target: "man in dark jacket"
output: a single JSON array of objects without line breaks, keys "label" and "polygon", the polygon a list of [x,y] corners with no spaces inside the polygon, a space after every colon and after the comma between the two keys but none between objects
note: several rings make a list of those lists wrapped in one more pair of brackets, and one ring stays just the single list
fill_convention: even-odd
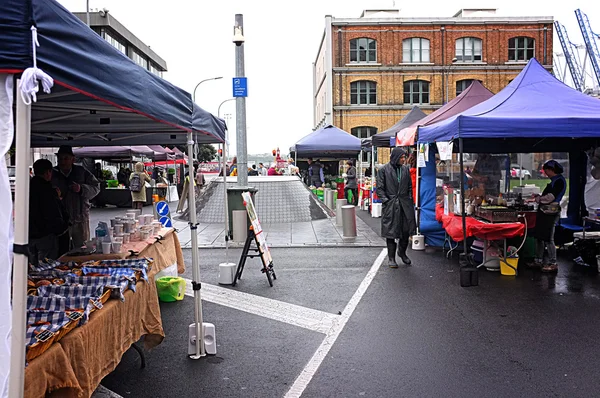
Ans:
[{"label": "man in dark jacket", "polygon": [[[392,151],[389,163],[383,166],[377,173],[376,192],[382,203],[382,237],[386,239],[388,254],[388,266],[396,269],[398,266],[395,260],[396,248],[398,255],[406,265],[410,265],[411,261],[406,254],[409,238],[414,232],[416,228],[415,213],[412,191],[412,184],[409,169],[405,164],[406,158],[406,151],[400,147],[395,147]],[[398,238],[398,245],[394,240]]]},{"label": "man in dark jacket", "polygon": [[89,219],[90,211],[90,201],[99,193],[100,189],[98,180],[85,168],[74,164],[75,158],[71,146],[64,145],[59,148],[58,155],[58,165],[54,170],[52,176],[52,182],[54,187],[58,189],[64,205],[68,212],[71,223],[69,231],[72,242],[73,248],[79,248],[89,239],[90,231]]},{"label": "man in dark jacket", "polygon": [[312,158],[308,158],[308,168],[309,184],[318,188],[322,186],[325,183],[322,164],[318,160],[315,162]]},{"label": "man in dark jacket", "polygon": [[[358,196],[357,173],[356,168],[354,165],[353,160],[349,159],[346,163],[348,167],[347,171],[343,176],[346,180],[345,189],[344,187],[345,192],[345,196],[348,201],[348,203],[353,205],[357,205],[358,201]],[[352,192],[352,197],[350,201],[350,198],[349,191]]]},{"label": "man in dark jacket", "polygon": [[55,260],[64,253],[59,253],[59,235],[68,234],[68,216],[64,208],[61,203],[56,190],[51,183],[53,171],[52,163],[46,159],[40,159],[33,164],[34,174],[30,183],[30,201],[29,236],[30,262],[35,265],[41,260],[48,258]]}]

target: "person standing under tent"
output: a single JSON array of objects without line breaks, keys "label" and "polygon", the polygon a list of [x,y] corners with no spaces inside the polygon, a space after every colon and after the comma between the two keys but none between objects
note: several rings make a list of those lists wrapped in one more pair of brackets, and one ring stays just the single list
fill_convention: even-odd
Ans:
[{"label": "person standing under tent", "polygon": [[348,204],[357,205],[358,194],[357,175],[356,168],[354,165],[352,160],[347,160],[346,162],[347,168],[346,173],[344,173],[342,177],[346,179],[345,188],[344,186],[345,195]]},{"label": "person standing under tent", "polygon": [[144,168],[144,164],[141,162],[137,162],[134,167],[134,172],[130,176],[129,183],[132,199],[132,207],[135,209],[142,209],[147,200],[146,193],[146,182],[151,182],[151,178],[147,173]]},{"label": "person standing under tent", "polygon": [[318,188],[322,186],[325,181],[323,171],[323,166],[318,161],[314,162],[312,158],[308,158],[308,166],[309,184]]},{"label": "person standing under tent", "polygon": [[416,204],[417,194],[417,188],[416,184],[417,172],[417,161],[415,153],[415,151],[408,156],[407,163],[410,168],[410,172],[412,187],[413,199]]},{"label": "person standing under tent", "polygon": [[90,233],[89,219],[91,204],[90,202],[100,191],[99,181],[87,170],[83,167],[74,164],[75,158],[71,146],[65,145],[61,145],[57,153],[58,161],[58,166],[53,170],[52,177],[52,184],[57,189],[69,216],[71,224],[69,228],[69,232],[73,247],[79,248],[89,239]]},{"label": "person standing under tent", "polygon": [[48,159],[39,159],[33,165],[34,175],[30,181],[29,220],[29,247],[30,253],[29,260],[31,264],[37,264],[46,258],[55,260],[69,249],[60,250],[59,237],[68,235],[69,222],[66,210],[63,206],[56,190],[52,185],[53,165]]},{"label": "person standing under tent", "polygon": [[[558,272],[556,248],[554,240],[555,227],[559,220],[561,211],[560,203],[566,192],[567,186],[566,180],[562,174],[564,170],[561,164],[554,160],[549,160],[543,164],[542,170],[550,180],[541,195],[535,195],[534,199],[539,205],[536,218],[536,224],[534,234],[536,241],[535,260],[530,266],[534,268],[542,268],[543,272]],[[546,262],[543,261],[547,258]]]},{"label": "person standing under tent", "polygon": [[412,184],[409,169],[405,164],[406,152],[402,147],[396,147],[392,150],[389,162],[381,168],[377,174],[376,192],[382,203],[381,236],[386,239],[388,255],[388,267],[393,268],[399,267],[395,260],[396,250],[398,255],[406,265],[410,265],[411,261],[406,254],[410,236],[414,234],[416,227],[415,210],[413,198]]},{"label": "person standing under tent", "polygon": [[478,154],[478,158],[473,169],[472,175],[475,181],[480,185],[482,185],[485,190],[486,195],[497,197],[500,191],[500,181],[502,177],[500,163],[497,159],[491,155],[486,153]]}]

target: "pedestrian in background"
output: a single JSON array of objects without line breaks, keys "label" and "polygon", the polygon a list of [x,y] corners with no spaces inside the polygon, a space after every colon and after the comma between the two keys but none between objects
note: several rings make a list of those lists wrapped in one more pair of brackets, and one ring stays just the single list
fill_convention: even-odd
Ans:
[{"label": "pedestrian in background", "polygon": [[47,258],[54,260],[69,250],[59,251],[59,236],[68,235],[69,224],[68,215],[61,202],[56,189],[52,185],[53,165],[48,159],[39,159],[33,165],[34,175],[30,181],[29,220],[29,247],[30,253],[29,260],[32,265]]},{"label": "pedestrian in background", "polygon": [[308,168],[309,184],[318,188],[323,185],[325,181],[323,171],[323,167],[319,161],[314,162],[312,158],[308,158]]},{"label": "pedestrian in background", "polygon": [[411,261],[406,254],[409,238],[415,231],[416,225],[412,186],[409,169],[405,164],[406,158],[406,151],[400,147],[395,147],[392,151],[389,162],[378,171],[377,176],[376,192],[382,203],[381,236],[386,239],[388,255],[388,265],[392,268],[399,267],[395,260],[396,250],[398,255],[406,265],[410,265]]},{"label": "pedestrian in background", "polygon": [[345,186],[344,188],[345,192],[345,196],[348,204],[357,205],[358,192],[357,177],[356,168],[352,160],[347,160],[346,163],[347,169],[343,176],[346,180]]},{"label": "pedestrian in background", "polygon": [[99,181],[86,169],[81,166],[75,165],[75,158],[71,146],[62,145],[57,153],[58,161],[58,166],[53,170],[52,177],[52,184],[57,189],[69,216],[71,224],[69,231],[70,237],[73,247],[78,248],[82,247],[85,241],[89,240],[90,233],[89,220],[91,204],[90,202],[100,191]]},{"label": "pedestrian in background", "polygon": [[[132,199],[132,207],[135,209],[142,209],[147,200],[146,193],[146,182],[150,182],[151,179],[144,169],[144,164],[141,162],[137,162],[134,167],[134,172],[131,174],[129,183]],[[157,173],[157,179],[158,177],[158,171]]]}]

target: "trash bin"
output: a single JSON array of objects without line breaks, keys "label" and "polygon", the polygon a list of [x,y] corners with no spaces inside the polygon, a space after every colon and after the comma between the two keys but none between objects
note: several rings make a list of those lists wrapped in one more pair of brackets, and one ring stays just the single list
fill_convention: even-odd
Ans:
[{"label": "trash bin", "polygon": [[170,302],[179,301],[183,300],[185,294],[186,288],[186,283],[184,279],[180,277],[165,276],[157,279],[156,283],[159,300],[165,302]]},{"label": "trash bin", "polygon": [[[229,230],[230,238],[232,238],[233,230],[233,211],[238,210],[246,210],[242,196],[242,192],[250,192],[254,205],[256,206],[255,194],[259,189],[252,187],[228,187],[227,190],[228,208]],[[248,218],[248,229],[250,226],[250,222]]]}]

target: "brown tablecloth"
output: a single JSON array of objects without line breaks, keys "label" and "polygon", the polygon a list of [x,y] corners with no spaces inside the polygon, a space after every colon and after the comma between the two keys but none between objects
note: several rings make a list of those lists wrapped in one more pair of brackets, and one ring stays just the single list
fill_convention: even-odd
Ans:
[{"label": "brown tablecloth", "polygon": [[53,344],[50,348],[41,355],[29,363],[25,370],[25,382],[24,397],[45,397],[47,393],[53,393],[53,396],[69,398],[82,396],[82,391],[69,360],[60,344]]},{"label": "brown tablecloth", "polygon": [[[181,274],[185,271],[184,260],[177,234],[171,229],[164,234],[162,243],[149,244],[140,252],[140,257],[150,257],[154,259],[153,267],[149,272],[149,282],[137,282],[135,293],[129,290],[125,292],[125,302],[112,299],[105,304],[104,308],[92,313],[87,324],[74,330],[43,354],[29,363],[25,373],[25,398],[42,397],[51,392],[60,397],[90,397],[103,378],[114,370],[127,350],[144,335],[144,347],[149,350],[161,343],[164,337],[159,304],[154,277],[156,273],[176,263]],[[93,258],[76,257],[76,261],[86,261]]]}]

